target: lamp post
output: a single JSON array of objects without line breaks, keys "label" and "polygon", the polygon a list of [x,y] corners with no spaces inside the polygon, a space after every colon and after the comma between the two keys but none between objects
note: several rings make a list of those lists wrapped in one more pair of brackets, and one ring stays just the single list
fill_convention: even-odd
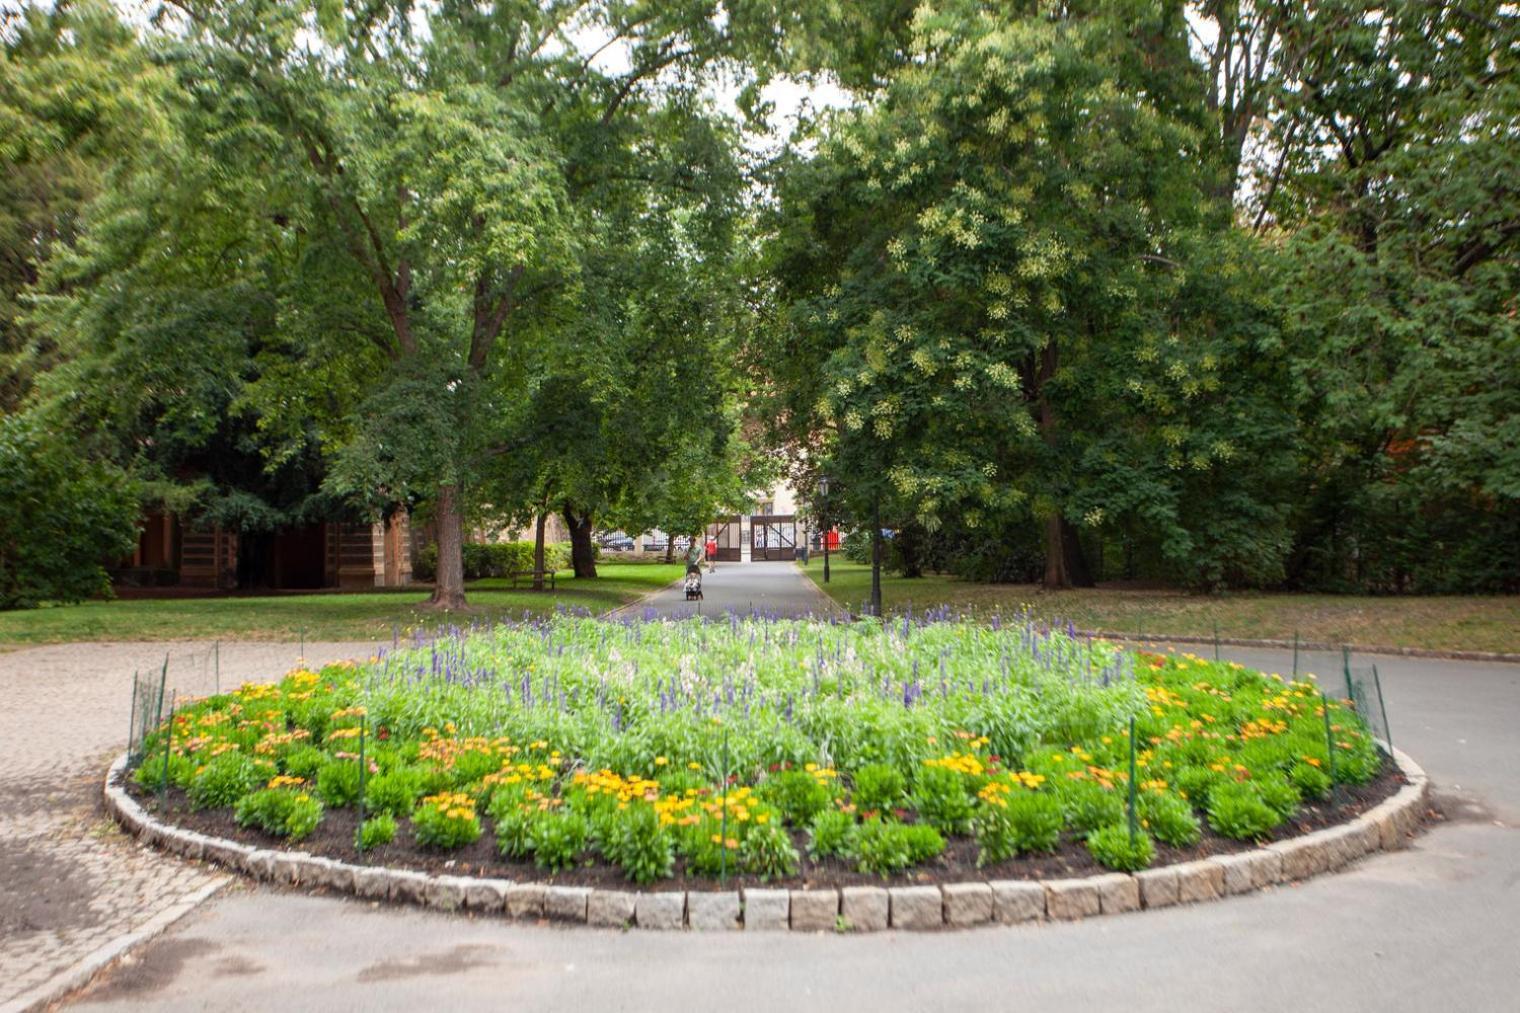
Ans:
[{"label": "lamp post", "polygon": [[824,556],[823,579],[826,584],[830,579],[830,566],[829,555],[830,545],[829,530],[825,503],[828,495],[829,479],[826,474],[819,477],[818,486],[820,501],[819,515],[822,527],[823,552]]}]

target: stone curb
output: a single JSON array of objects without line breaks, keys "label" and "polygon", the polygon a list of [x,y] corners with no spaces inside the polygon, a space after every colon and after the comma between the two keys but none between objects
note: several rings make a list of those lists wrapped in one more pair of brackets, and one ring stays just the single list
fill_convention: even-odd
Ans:
[{"label": "stone curb", "polygon": [[[1291,650],[1296,646],[1298,650],[1321,653],[1334,653],[1348,647],[1355,653],[1442,660],[1513,663],[1520,662],[1520,653],[1404,647],[1385,645],[1365,645],[1309,641],[1292,642],[1286,640],[1219,637],[1219,645],[1280,650]],[[1170,644],[1212,645],[1215,638],[1202,635],[1130,633],[1119,631],[1077,629],[1076,634],[1081,636],[1142,645],[1149,643]]]},{"label": "stone curb", "polygon": [[109,768],[104,787],[106,808],[119,823],[143,842],[183,856],[213,862],[256,879],[284,885],[315,886],[368,899],[407,902],[439,910],[460,910],[515,919],[544,919],[609,928],[869,932],[889,929],[923,930],[1083,918],[1220,899],[1334,871],[1370,853],[1401,849],[1418,828],[1429,791],[1429,777],[1410,757],[1395,748],[1392,758],[1408,782],[1395,794],[1349,822],[1247,851],[1150,869],[1135,874],[1111,873],[1066,880],[977,882],[919,886],[854,886],[814,891],[752,888],[722,892],[690,891],[641,892],[432,875],[409,870],[357,865],[283,850],[258,849],[184,830],[155,820],[120,786],[127,759],[124,755]]}]

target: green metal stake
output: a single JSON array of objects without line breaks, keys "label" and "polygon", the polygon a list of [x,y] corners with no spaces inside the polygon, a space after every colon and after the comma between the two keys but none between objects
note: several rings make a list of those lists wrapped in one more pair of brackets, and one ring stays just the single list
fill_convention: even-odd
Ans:
[{"label": "green metal stake", "polygon": [[300,629],[300,657],[303,662],[304,660],[305,653],[304,650],[305,630],[303,625]]},{"label": "green metal stake", "polygon": [[1299,654],[1300,642],[1299,631],[1295,628],[1294,635],[1293,658],[1293,678],[1296,680],[1299,668]]},{"label": "green metal stake", "polygon": [[1343,670],[1348,700],[1354,701],[1355,697],[1353,687],[1349,663],[1350,651],[1349,645],[1343,645]]},{"label": "green metal stake", "polygon": [[1336,783],[1334,741],[1331,727],[1330,708],[1327,694],[1322,689],[1322,710],[1323,710],[1329,772],[1332,784],[1332,794]]},{"label": "green metal stake", "polygon": [[220,677],[219,654],[219,639],[214,644],[214,654],[215,690],[216,694],[220,695]]},{"label": "green metal stake", "polygon": [[174,712],[175,708],[173,697],[171,700],[168,721],[166,725],[165,747],[163,769],[163,778],[160,790],[160,799],[166,798],[169,781],[170,757],[172,746],[172,739]]},{"label": "green metal stake", "polygon": [[129,733],[128,748],[129,760],[134,758],[135,738],[137,727],[138,673],[135,669],[133,679],[133,692],[131,709],[129,713]]},{"label": "green metal stake", "polygon": [[358,790],[358,812],[359,822],[356,834],[356,846],[358,853],[362,856],[364,850],[362,839],[362,834],[365,821],[365,793],[367,766],[365,756],[365,745],[367,720],[366,716],[361,716],[358,748],[359,752],[358,761],[359,765]]},{"label": "green metal stake", "polygon": [[1376,664],[1372,667],[1375,690],[1377,694],[1382,721],[1384,734],[1388,747],[1389,754],[1391,755],[1393,748],[1391,737],[1391,731],[1387,718],[1385,701],[1381,690],[1379,674]]},{"label": "green metal stake", "polygon": [[722,743],[722,801],[720,817],[720,884],[724,884],[726,880],[727,835],[726,831],[727,823],[728,799],[728,765],[729,761],[727,727],[725,723],[723,728]]},{"label": "green metal stake", "polygon": [[1219,627],[1217,619],[1213,622],[1214,630],[1214,650],[1216,663],[1220,660],[1220,644]]},{"label": "green metal stake", "polygon": [[1130,842],[1132,847],[1136,844],[1138,833],[1137,797],[1137,768],[1135,719],[1132,715],[1129,720],[1129,784],[1128,815]]}]

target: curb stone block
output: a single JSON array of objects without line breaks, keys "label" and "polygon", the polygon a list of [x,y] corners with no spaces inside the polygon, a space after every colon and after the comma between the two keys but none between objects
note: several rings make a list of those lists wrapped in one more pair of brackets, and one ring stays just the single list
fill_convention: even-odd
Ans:
[{"label": "curb stone block", "polygon": [[1177,874],[1174,867],[1143,870],[1134,875],[1140,892],[1142,905],[1145,909],[1168,907],[1179,903],[1179,884]]},{"label": "curb stone block", "polygon": [[546,887],[542,884],[530,883],[526,884],[514,884],[507,889],[506,905],[509,916],[515,918],[538,918],[544,915]]},{"label": "curb stone block", "polygon": [[234,871],[243,868],[244,859],[254,850],[247,846],[216,839],[209,839],[204,849],[204,858],[217,863]]},{"label": "curb stone block", "polygon": [[1141,905],[1139,883],[1130,875],[1116,872],[1091,878],[1091,882],[1096,885],[1099,895],[1101,913],[1106,914],[1130,912],[1139,910]]},{"label": "curb stone block", "polygon": [[1351,847],[1353,858],[1359,858],[1380,850],[1380,836],[1377,828],[1372,823],[1359,819],[1349,826],[1348,841]]},{"label": "curb stone block", "polygon": [[831,889],[814,890],[791,890],[790,895],[790,928],[795,931],[835,931],[840,911],[839,891]]},{"label": "curb stone block", "polygon": [[635,894],[623,891],[593,890],[589,897],[587,907],[587,923],[594,926],[622,928],[632,924],[635,916]]},{"label": "curb stone block", "polygon": [[267,881],[272,879],[275,854],[266,850],[256,849],[249,852],[244,858],[242,868],[255,879]]},{"label": "curb stone block", "polygon": [[1326,870],[1328,866],[1324,842],[1317,833],[1268,845],[1268,849],[1277,852],[1281,857],[1283,881],[1293,881],[1306,879]]},{"label": "curb stone block", "polygon": [[1275,880],[1269,878],[1265,858],[1276,858],[1280,870],[1281,857],[1274,853],[1262,851],[1251,851],[1239,853],[1215,856],[1207,860],[1219,866],[1223,875],[1223,894],[1228,895],[1238,895],[1254,891]]},{"label": "curb stone block", "polygon": [[889,895],[885,888],[865,886],[851,886],[840,889],[841,912],[851,930],[860,932],[883,931],[888,927],[890,907]]},{"label": "curb stone block", "polygon": [[1101,902],[1098,888],[1092,879],[1045,881],[1046,905],[1049,916],[1056,919],[1071,920],[1098,915],[1101,911]]},{"label": "curb stone block", "polygon": [[999,923],[1008,924],[1041,919],[1046,915],[1046,893],[1040,883],[1029,881],[995,881],[989,884],[993,894],[994,918]]},{"label": "curb stone block", "polygon": [[390,878],[387,870],[382,868],[364,868],[356,871],[354,875],[354,888],[357,895],[362,898],[380,900],[388,900],[390,895]]},{"label": "curb stone block", "polygon": [[464,888],[464,902],[467,909],[487,913],[498,913],[504,911],[508,888],[513,884],[509,881],[498,879],[468,879]]},{"label": "curb stone block", "polygon": [[281,884],[298,885],[306,881],[305,874],[305,854],[296,854],[276,853],[272,868],[272,876],[275,881]]},{"label": "curb stone block", "polygon": [[891,927],[901,929],[926,929],[942,927],[944,923],[944,903],[941,890],[934,886],[889,887]]},{"label": "curb stone block", "polygon": [[787,889],[744,889],[743,894],[743,924],[746,931],[787,931],[790,919],[790,895]]},{"label": "curb stone block", "polygon": [[468,880],[460,877],[450,876],[436,876],[425,886],[425,898],[427,906],[441,910],[450,911],[457,910],[464,906],[465,892]]},{"label": "curb stone block", "polygon": [[394,900],[405,901],[421,905],[426,903],[427,889],[431,877],[422,873],[405,870],[387,870],[391,881],[391,895]]},{"label": "curb stone block", "polygon": [[544,913],[549,918],[583,923],[587,920],[589,899],[592,890],[585,887],[549,886],[545,892],[544,903]]},{"label": "curb stone block", "polygon": [[952,926],[966,926],[990,922],[993,916],[994,900],[992,887],[985,883],[960,883],[946,885],[942,888],[943,900],[943,921]]},{"label": "curb stone block", "polygon": [[1180,864],[1174,867],[1177,875],[1179,903],[1197,903],[1216,899],[1223,895],[1224,887],[1224,869],[1207,858]]},{"label": "curb stone block", "polygon": [[642,893],[637,896],[635,903],[635,919],[638,927],[659,930],[678,930],[684,928],[686,900],[686,894],[679,892],[663,892],[659,893]]},{"label": "curb stone block", "polygon": [[736,930],[740,928],[740,917],[741,909],[739,892],[735,891],[714,893],[693,891],[687,894],[687,912],[689,925],[693,930],[714,931]]},{"label": "curb stone block", "polygon": [[319,882],[324,887],[339,892],[351,894],[355,892],[355,877],[358,870],[353,866],[347,863],[335,861],[327,861],[321,871]]}]

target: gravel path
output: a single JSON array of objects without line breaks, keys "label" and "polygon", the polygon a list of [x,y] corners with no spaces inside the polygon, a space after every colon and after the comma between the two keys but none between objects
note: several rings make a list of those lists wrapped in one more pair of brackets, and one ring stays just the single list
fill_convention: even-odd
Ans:
[{"label": "gravel path", "polygon": [[[0,654],[0,844],[0,1010],[48,982],[111,941],[134,930],[224,876],[207,867],[182,862],[140,847],[105,817],[100,804],[101,773],[126,742],[134,670],[158,669],[170,657],[169,684],[184,693],[206,693],[214,688],[219,667],[222,683],[275,677],[293,666],[299,649],[281,644],[226,644],[213,653],[210,645],[182,643],[150,644],[87,643],[46,646]],[[317,661],[370,654],[373,644],[309,645],[307,655]]]}]

